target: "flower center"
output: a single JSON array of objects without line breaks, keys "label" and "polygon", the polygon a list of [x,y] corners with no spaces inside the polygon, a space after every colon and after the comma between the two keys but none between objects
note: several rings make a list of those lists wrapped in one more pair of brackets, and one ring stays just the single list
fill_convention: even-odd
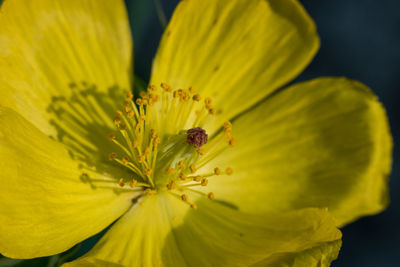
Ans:
[{"label": "flower center", "polygon": [[221,170],[218,166],[206,173],[197,172],[203,167],[226,149],[234,145],[236,141],[232,134],[232,123],[226,122],[223,127],[224,130],[214,136],[209,140],[208,135],[202,127],[210,116],[216,116],[217,111],[213,108],[211,98],[206,98],[203,102],[200,95],[195,93],[193,88],[174,90],[168,85],[163,83],[160,89],[150,85],[148,93],[142,92],[135,101],[132,93],[127,93],[126,98],[123,103],[123,110],[118,110],[113,121],[119,132],[109,134],[109,138],[119,149],[121,153],[111,152],[109,159],[131,170],[131,177],[122,177],[117,181],[120,186],[143,191],[143,194],[153,194],[163,191],[170,193],[196,209],[197,205],[190,201],[190,195],[195,194],[214,199],[214,193],[204,191],[211,177],[225,174],[230,176],[233,172],[231,167]]}]

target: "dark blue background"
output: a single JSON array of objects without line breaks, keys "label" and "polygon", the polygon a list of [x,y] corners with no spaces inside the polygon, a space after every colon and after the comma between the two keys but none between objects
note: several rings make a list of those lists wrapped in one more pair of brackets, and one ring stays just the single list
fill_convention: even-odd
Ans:
[{"label": "dark blue background", "polygon": [[[336,0],[332,1],[312,0],[302,0],[303,4],[315,21],[321,38],[321,49],[312,63],[297,80],[305,80],[321,76],[344,76],[361,81],[369,86],[379,97],[387,109],[395,145],[394,150],[393,170],[390,181],[391,203],[388,209],[379,215],[364,218],[343,228],[343,246],[338,259],[331,265],[336,267],[345,266],[381,267],[392,266],[400,266],[400,183],[399,179],[400,173],[399,163],[400,152],[397,146],[400,134],[399,130],[400,68],[400,0]],[[151,64],[162,32],[152,1],[136,0],[127,1],[135,40],[135,65],[136,73],[145,79],[149,77]],[[160,2],[169,18],[178,0],[165,0]]]}]

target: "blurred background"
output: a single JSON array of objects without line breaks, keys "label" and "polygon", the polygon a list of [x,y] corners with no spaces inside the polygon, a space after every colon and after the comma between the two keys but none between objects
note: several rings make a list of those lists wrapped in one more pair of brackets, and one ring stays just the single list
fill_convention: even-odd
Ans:
[{"label": "blurred background", "polygon": [[[378,267],[400,266],[400,168],[399,164],[400,154],[398,144],[400,132],[400,123],[398,114],[400,114],[400,50],[400,0],[338,0],[332,1],[310,0],[301,1],[316,23],[321,40],[321,48],[311,65],[298,77],[297,82],[321,76],[344,76],[361,81],[367,85],[377,94],[387,110],[395,145],[394,150],[393,169],[390,181],[391,203],[387,210],[378,215],[364,218],[343,228],[343,245],[338,259],[331,265],[335,267],[349,266]],[[149,79],[152,60],[155,54],[162,32],[162,24],[167,22],[179,0],[126,0],[135,43],[135,74],[145,81]],[[57,262],[84,254],[98,239],[101,233],[80,245],[61,255],[27,261],[17,260],[0,259],[0,266],[55,266]]]}]

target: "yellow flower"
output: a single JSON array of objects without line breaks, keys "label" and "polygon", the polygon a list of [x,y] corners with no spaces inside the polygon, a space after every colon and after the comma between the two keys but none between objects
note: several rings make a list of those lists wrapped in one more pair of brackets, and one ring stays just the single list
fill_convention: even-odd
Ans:
[{"label": "yellow flower", "polygon": [[289,82],[305,68],[318,49],[319,42],[314,23],[297,0],[188,0],[180,2],[164,34],[154,61],[149,91],[134,97],[130,92],[132,80],[132,43],[123,0],[19,1],[5,0],[0,11],[0,66],[1,70],[0,111],[0,254],[15,258],[30,258],[60,253],[100,231],[115,222],[94,248],[80,259],[65,265],[70,266],[326,266],[337,257],[342,233],[336,228],[363,216],[378,213],[388,204],[387,181],[391,163],[391,138],[384,109],[370,90],[361,83],[343,78],[321,78],[291,86],[281,91],[276,90]]}]

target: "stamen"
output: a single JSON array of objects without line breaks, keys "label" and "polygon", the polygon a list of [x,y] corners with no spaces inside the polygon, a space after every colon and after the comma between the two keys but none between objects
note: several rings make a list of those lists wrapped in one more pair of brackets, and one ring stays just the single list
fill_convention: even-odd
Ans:
[{"label": "stamen", "polygon": [[150,195],[154,195],[156,192],[156,191],[149,188],[148,188],[145,190],[146,194]]},{"label": "stamen", "polygon": [[190,170],[192,173],[196,172],[196,168],[193,164],[191,165],[190,166]]},{"label": "stamen", "polygon": [[148,85],[148,92],[141,92],[136,100],[131,92],[126,92],[126,97],[122,102],[122,108],[116,111],[113,121],[117,131],[107,137],[122,150],[118,154],[112,151],[109,155],[109,159],[123,166],[133,172],[133,176],[112,180],[114,185],[122,187],[129,184],[129,189],[142,190],[143,194],[152,195],[162,191],[167,191],[187,204],[193,209],[197,209],[197,204],[188,202],[193,192],[211,200],[215,198],[214,193],[198,191],[193,188],[199,187],[203,188],[212,182],[213,176],[225,175],[232,175],[233,171],[229,166],[225,170],[217,166],[208,173],[198,173],[206,164],[229,148],[235,145],[237,141],[233,136],[232,123],[228,121],[223,124],[223,130],[211,138],[202,127],[211,116],[217,115],[220,111],[213,106],[213,100],[209,97],[203,98],[200,94],[196,93],[193,87],[174,89],[166,83],[161,83],[161,90],[153,85]]},{"label": "stamen", "polygon": [[111,161],[115,159],[117,156],[118,155],[114,152],[113,152],[109,154],[109,160],[111,160]]},{"label": "stamen", "polygon": [[179,163],[178,163],[181,170],[184,170],[185,169],[185,165],[183,161],[181,161],[183,160],[179,161]]},{"label": "stamen", "polygon": [[186,174],[182,173],[181,172],[179,176],[181,180],[186,180],[187,176]]},{"label": "stamen", "polygon": [[167,186],[168,190],[171,190],[176,188],[176,185],[174,181],[172,179],[168,184]]},{"label": "stamen", "polygon": [[188,201],[188,196],[185,194],[184,193],[181,197],[182,200],[186,202]]},{"label": "stamen", "polygon": [[203,186],[207,186],[208,182],[208,179],[207,178],[203,178],[201,181],[201,185]]}]

